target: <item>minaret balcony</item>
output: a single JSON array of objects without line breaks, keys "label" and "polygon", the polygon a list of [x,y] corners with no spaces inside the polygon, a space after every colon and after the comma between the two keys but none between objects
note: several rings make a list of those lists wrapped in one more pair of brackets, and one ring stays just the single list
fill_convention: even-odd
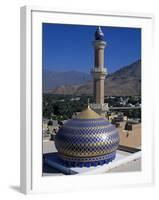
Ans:
[{"label": "minaret balcony", "polygon": [[96,49],[101,49],[99,48],[104,49],[107,43],[105,42],[107,41],[101,40],[95,40],[94,42],[93,40],[93,45],[95,48]]},{"label": "minaret balcony", "polygon": [[102,67],[97,67],[99,68],[96,67],[94,68],[90,71],[95,72],[103,72],[107,73],[107,69]]},{"label": "minaret balcony", "polygon": [[96,74],[103,75],[107,75],[107,69],[105,68],[96,68],[98,67],[94,68],[91,70],[91,74]]}]

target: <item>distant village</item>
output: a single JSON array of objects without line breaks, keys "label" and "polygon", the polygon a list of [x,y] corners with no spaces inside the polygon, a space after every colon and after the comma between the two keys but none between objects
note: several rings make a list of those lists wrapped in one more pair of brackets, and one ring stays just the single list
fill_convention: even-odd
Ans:
[{"label": "distant village", "polygon": [[[93,102],[93,97],[89,96],[80,96],[58,95],[54,95],[54,99],[53,96],[49,94],[48,94],[44,97],[43,108],[43,113],[44,111],[43,118],[43,139],[46,140],[54,140],[56,134],[61,126],[67,122],[67,120],[77,116],[80,111],[85,107],[87,106],[87,101],[89,97],[91,103],[92,100]],[[122,129],[122,131],[125,131],[127,138],[129,135],[137,125],[138,127],[141,122],[141,97],[139,96],[128,97],[114,96],[108,96],[110,97],[105,97],[105,102],[108,103],[109,109],[109,110],[106,115],[106,118],[119,129]],[[53,102],[50,101],[53,99]]]}]

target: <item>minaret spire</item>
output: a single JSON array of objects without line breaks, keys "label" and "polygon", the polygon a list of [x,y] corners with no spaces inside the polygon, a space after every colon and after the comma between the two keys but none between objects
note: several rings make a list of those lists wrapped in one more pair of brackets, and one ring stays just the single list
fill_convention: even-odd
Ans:
[{"label": "minaret spire", "polygon": [[104,40],[104,33],[102,31],[100,26],[98,26],[95,33],[95,40],[93,42],[95,58],[94,61],[94,70],[93,68],[92,73],[94,81],[94,93],[95,103],[98,104],[104,104],[104,82],[106,74],[106,69],[104,67],[104,50],[106,46],[106,42]]},{"label": "minaret spire", "polygon": [[[104,105],[106,108],[107,106],[108,105],[104,104],[104,83],[107,72],[105,67],[104,66],[104,50],[106,46],[106,42],[104,38],[104,34],[100,26],[99,25],[96,29],[95,34],[95,40],[93,41],[94,53],[94,67],[91,71],[93,78],[93,87],[94,99],[95,103],[93,107],[91,108],[95,107],[98,108],[96,107],[100,108],[98,113],[101,113]],[[97,110],[95,108],[93,109]]]},{"label": "minaret spire", "polygon": [[98,26],[95,33],[95,40],[104,40],[104,33],[102,31],[100,26]]}]

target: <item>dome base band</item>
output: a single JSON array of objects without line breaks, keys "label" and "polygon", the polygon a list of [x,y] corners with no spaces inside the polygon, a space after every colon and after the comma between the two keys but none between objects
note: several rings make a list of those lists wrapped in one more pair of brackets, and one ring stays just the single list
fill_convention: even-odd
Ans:
[{"label": "dome base band", "polygon": [[[95,167],[99,165],[101,165],[108,164],[108,163],[113,161],[114,160],[116,156],[116,152],[112,152],[112,153],[105,155],[97,157],[93,158],[95,157],[89,158],[85,158],[85,160],[79,159],[79,157],[77,162],[77,158],[62,156],[63,155],[59,155],[59,158],[63,165],[70,167],[89,167],[93,166]],[[86,161],[87,160],[89,161]]]}]

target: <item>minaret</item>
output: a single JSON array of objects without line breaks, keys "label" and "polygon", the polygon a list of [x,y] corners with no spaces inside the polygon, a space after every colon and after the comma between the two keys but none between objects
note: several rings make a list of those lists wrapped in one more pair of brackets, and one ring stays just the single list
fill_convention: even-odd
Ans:
[{"label": "minaret", "polygon": [[104,83],[107,72],[106,68],[104,68],[104,50],[106,46],[106,41],[104,41],[104,35],[100,27],[98,27],[95,33],[95,40],[93,41],[94,51],[94,67],[91,71],[91,73],[93,77],[93,85],[94,103],[91,107],[96,111],[100,114],[103,110],[104,105],[106,109],[107,105],[105,104],[104,103]]},{"label": "minaret", "polygon": [[106,42],[104,40],[104,35],[100,27],[98,27],[95,33],[95,40],[93,41],[94,51],[94,68],[91,72],[93,77],[93,87],[94,99],[96,104],[104,104],[104,82],[106,74],[106,70],[104,67],[104,50],[106,46]]}]

